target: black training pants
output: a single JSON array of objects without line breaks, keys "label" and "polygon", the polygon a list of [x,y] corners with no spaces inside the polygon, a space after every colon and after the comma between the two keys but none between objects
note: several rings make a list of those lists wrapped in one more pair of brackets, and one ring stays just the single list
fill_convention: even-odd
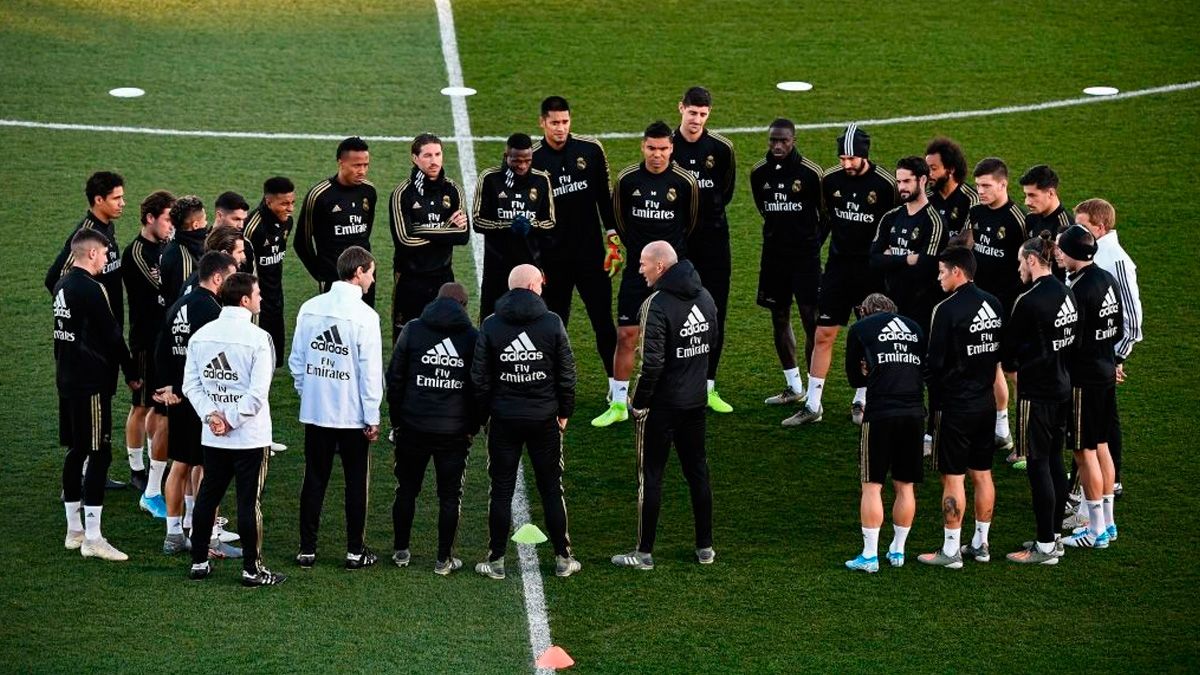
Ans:
[{"label": "black training pants", "polygon": [[712,296],[717,310],[718,338],[712,346],[708,361],[707,379],[715,380],[725,340],[725,331],[731,274],[731,255],[728,226],[723,223],[720,228],[697,229],[688,242],[688,255],[700,277],[702,285]]},{"label": "black training pants", "polygon": [[232,449],[203,446],[204,460],[204,476],[196,499],[191,537],[193,565],[206,562],[217,508],[224,496],[231,481],[236,480],[237,523],[243,549],[243,566],[246,573],[255,574],[261,565],[262,518],[260,500],[268,469],[269,449],[265,447],[253,449]]},{"label": "black training pants", "polygon": [[[112,461],[111,436],[112,427],[111,394],[97,394],[59,399],[60,441],[67,449],[63,464],[62,477],[63,500],[67,503],[82,502],[86,506],[103,506],[108,470]],[[85,460],[88,468],[81,484]]]},{"label": "black training pants", "polygon": [[490,561],[504,556],[507,549],[512,518],[512,503],[522,449],[527,448],[544,510],[547,533],[557,555],[568,558],[571,554],[566,504],[561,480],[564,468],[561,431],[555,419],[536,421],[526,420],[498,419],[493,417],[488,428],[488,470],[491,484],[489,506]]},{"label": "black training pants", "polygon": [[706,409],[702,407],[688,410],[652,409],[635,423],[635,442],[637,453],[639,489],[638,510],[638,552],[653,553],[661,504],[662,480],[673,442],[680,461],[682,470],[689,487],[695,526],[695,545],[697,549],[712,547],[712,521],[713,501],[705,447]]},{"label": "black training pants", "polygon": [[608,377],[613,377],[613,363],[617,340],[617,333],[612,311],[612,281],[602,267],[602,258],[596,261],[579,260],[572,257],[560,260],[547,261],[545,265],[546,284],[542,294],[548,308],[562,319],[564,326],[569,325],[573,291],[577,287],[595,336],[596,346]]},{"label": "black training pants", "polygon": [[362,428],[329,428],[305,424],[305,468],[300,499],[300,552],[316,554],[319,523],[326,490],[330,479],[335,454],[340,454],[345,477],[345,511],[348,553],[361,554],[364,547],[370,462],[369,442]]},{"label": "black training pants", "polygon": [[396,437],[394,473],[397,483],[392,511],[395,550],[408,550],[417,497],[421,491],[429,461],[433,459],[439,504],[437,560],[444,561],[451,558],[460,520],[464,479],[467,460],[472,438],[465,434],[454,435],[424,432],[407,427],[396,430]]}]

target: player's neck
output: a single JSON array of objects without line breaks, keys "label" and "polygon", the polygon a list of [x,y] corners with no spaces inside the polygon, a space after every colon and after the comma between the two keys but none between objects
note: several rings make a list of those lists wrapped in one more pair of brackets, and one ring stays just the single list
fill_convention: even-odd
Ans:
[{"label": "player's neck", "polygon": [[1047,209],[1043,213],[1037,214],[1044,217],[1048,217],[1058,211],[1061,207],[1061,201],[1055,200],[1053,204]]},{"label": "player's neck", "polygon": [[1046,277],[1052,276],[1052,272],[1049,267],[1043,268],[1037,268],[1031,265],[1030,274],[1030,283],[1033,284]]},{"label": "player's neck", "polygon": [[156,238],[153,234],[151,228],[147,227],[143,227],[139,233],[142,238],[148,241],[156,243],[161,243],[162,240]]},{"label": "player's neck", "polygon": [[547,136],[544,136],[543,140],[546,145],[553,150],[557,151],[561,151],[565,146],[570,137],[569,134],[561,143],[557,143],[553,140]]},{"label": "player's neck", "polygon": [[103,224],[108,225],[111,223],[111,220],[102,216],[94,209],[89,209],[89,213],[93,219]]},{"label": "player's neck", "polygon": [[906,203],[906,209],[909,216],[914,215],[926,207],[929,203],[923,192],[918,194],[918,198]]},{"label": "player's neck", "polygon": [[959,183],[952,178],[948,178],[940,190],[941,197],[947,198],[959,187]]},{"label": "player's neck", "polygon": [[1010,201],[1007,197],[1002,200],[999,200],[987,206],[992,210],[1000,210],[1008,207]]},{"label": "player's neck", "polygon": [[354,187],[355,183],[347,177],[343,177],[340,173],[334,177],[337,183],[344,187]]},{"label": "player's neck", "polygon": [[704,135],[705,127],[701,127],[700,131],[694,134],[690,134],[683,126],[679,126],[679,132],[683,139],[690,143],[695,143]]},{"label": "player's neck", "polygon": [[219,286],[210,285],[203,282],[198,283],[199,288],[204,289],[215,295],[216,295],[219,289]]}]

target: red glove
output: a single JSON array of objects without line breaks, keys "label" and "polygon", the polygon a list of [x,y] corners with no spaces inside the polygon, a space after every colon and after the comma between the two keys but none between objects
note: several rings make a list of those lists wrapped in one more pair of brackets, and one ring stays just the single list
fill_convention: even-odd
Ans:
[{"label": "red glove", "polygon": [[618,235],[614,233],[606,236],[606,246],[607,250],[604,262],[604,270],[609,273],[610,278],[614,277],[621,272],[625,263],[625,258],[622,248],[622,244]]}]

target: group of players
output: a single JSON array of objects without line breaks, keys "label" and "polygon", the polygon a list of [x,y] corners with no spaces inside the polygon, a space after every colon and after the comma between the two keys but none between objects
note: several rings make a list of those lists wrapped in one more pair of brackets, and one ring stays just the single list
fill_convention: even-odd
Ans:
[{"label": "group of players", "polygon": [[[786,386],[767,405],[802,404],[785,427],[821,421],[822,393],[839,327],[859,316],[847,339],[846,372],[856,391],[850,415],[859,424],[864,551],[846,566],[876,572],[883,484],[890,471],[896,490],[891,565],[902,565],[925,449],[944,478],[945,546],[919,560],[956,569],[965,556],[987,562],[993,447],[1011,448],[1006,371],[1017,385],[1017,442],[1009,461],[1030,471],[1038,536],[1009,559],[1054,565],[1065,545],[1103,548],[1117,536],[1112,510],[1121,456],[1114,387],[1134,343],[1142,338],[1135,268],[1116,240],[1114,208],[1102,199],[1085,200],[1071,217],[1058,199],[1058,176],[1038,165],[1021,176],[1028,215],[1008,199],[1008,167],[995,157],[977,163],[970,188],[962,148],[945,138],[896,163],[894,174],[870,159],[870,136],[852,123],[838,139],[839,165],[826,172],[795,149],[795,125],[779,118],[769,128],[766,156],[750,170],[751,192],[764,224],[757,304],[769,309]],[[479,425],[489,419],[491,553],[476,571],[501,579],[516,458],[529,447],[562,577],[578,570],[566,531],[561,435],[574,406],[574,360],[563,340],[575,286],[584,302],[609,381],[608,408],[591,423],[600,428],[635,417],[639,472],[639,548],[612,559],[618,565],[649,569],[663,465],[674,442],[691,489],[700,563],[712,562],[711,500],[704,446],[704,411],[732,412],[714,387],[724,338],[731,266],[727,206],[734,194],[736,167],[732,143],[706,127],[713,98],[695,86],[680,99],[678,128],[656,121],[642,135],[642,162],[620,171],[610,189],[608,161],[598,141],[572,133],[568,101],[554,95],[541,103],[541,140],[517,133],[507,139],[503,165],[482,171],[469,218],[461,188],[444,173],[441,140],[429,133],[413,139],[411,175],[392,192],[388,206],[393,242],[393,363],[386,376],[396,454],[395,564],[406,566],[413,504],[430,458],[439,476],[439,574],[462,566],[452,553],[466,452]],[[110,455],[111,405],[119,366],[135,395],[125,429],[131,475],[144,509],[167,520],[166,554],[192,549],[194,578],[208,575],[208,557],[245,557],[244,584],[269,585],[283,579],[261,565],[259,499],[272,447],[267,390],[271,372],[285,363],[282,267],[289,241],[322,293],[301,308],[289,361],[306,426],[299,565],[315,564],[317,522],[334,455],[340,453],[347,476],[347,568],[376,562],[363,540],[370,442],[378,436],[381,363],[374,299],[375,264],[369,248],[377,202],[366,141],[352,136],[337,146],[337,173],[308,190],[294,229],[295,187],[287,177],[269,178],[255,209],[234,192],[220,195],[212,228],[199,198],[154,192],[141,203],[139,236],[121,254],[113,225],[125,206],[121,176],[101,171],[87,181],[88,211],[46,276],[54,303],[68,548],[106,559],[126,559],[99,532]],[[478,333],[465,313],[466,292],[453,281],[453,249],[468,242],[470,227],[483,236],[485,248]],[[1071,535],[1058,537],[1070,492],[1060,456],[1064,435],[1074,449],[1083,496]],[[237,478],[239,533],[222,529],[216,505],[232,479]],[[959,543],[968,472],[975,490],[975,535],[970,544]],[[793,300],[804,327],[808,385],[800,375],[790,317]],[[641,403],[628,387],[639,350]],[[129,344],[123,338],[124,290],[129,293]],[[616,323],[612,317],[612,277],[620,274]],[[650,383],[671,371],[672,391]],[[823,271],[819,251],[831,239]]]}]

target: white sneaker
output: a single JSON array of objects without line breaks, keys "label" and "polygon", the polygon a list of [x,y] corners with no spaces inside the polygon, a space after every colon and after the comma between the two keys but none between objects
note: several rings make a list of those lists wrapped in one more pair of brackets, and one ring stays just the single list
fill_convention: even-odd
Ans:
[{"label": "white sneaker", "polygon": [[77,531],[68,530],[65,538],[64,545],[67,550],[76,550],[80,549],[84,541],[84,531],[81,530]]},{"label": "white sneaker", "polygon": [[284,444],[272,441],[270,445],[270,451],[272,455],[281,452],[288,450],[288,446]]},{"label": "white sneaker", "polygon": [[923,456],[927,458],[932,455],[933,440],[931,435],[925,433],[923,440]]},{"label": "white sneaker", "polygon": [[110,561],[127,561],[129,556],[114,547],[102,537],[94,540],[85,538],[80,548],[81,553],[83,557],[96,557]]},{"label": "white sneaker", "polygon": [[1073,531],[1079,528],[1088,526],[1090,521],[1089,517],[1078,513],[1074,513],[1069,517],[1063,520],[1063,531]]},{"label": "white sneaker", "polygon": [[228,519],[224,517],[218,517],[214,523],[213,537],[218,539],[222,543],[229,543],[239,541],[241,536],[238,533],[226,530],[224,526],[228,523]]}]

